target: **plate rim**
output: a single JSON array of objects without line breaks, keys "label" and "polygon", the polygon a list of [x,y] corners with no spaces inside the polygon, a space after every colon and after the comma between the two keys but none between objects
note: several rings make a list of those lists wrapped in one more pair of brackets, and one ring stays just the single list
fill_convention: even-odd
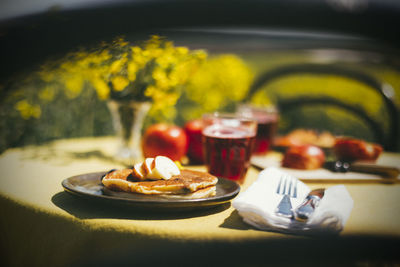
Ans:
[{"label": "plate rim", "polygon": [[239,193],[242,187],[236,182],[222,177],[218,177],[218,182],[216,186],[222,181],[229,184],[235,187],[233,191],[228,193],[221,196],[216,196],[204,198],[190,199],[170,199],[166,198],[154,199],[136,199],[114,196],[103,194],[99,195],[86,192],[78,190],[69,186],[71,179],[76,179],[82,176],[96,176],[99,182],[99,186],[103,186],[100,181],[101,176],[108,172],[105,171],[101,172],[90,172],[72,176],[65,179],[61,183],[64,190],[65,191],[76,196],[89,198],[95,200],[99,200],[108,201],[116,203],[121,203],[128,204],[134,206],[153,206],[159,208],[181,208],[194,207],[215,206],[220,205],[229,201],[236,197]]}]

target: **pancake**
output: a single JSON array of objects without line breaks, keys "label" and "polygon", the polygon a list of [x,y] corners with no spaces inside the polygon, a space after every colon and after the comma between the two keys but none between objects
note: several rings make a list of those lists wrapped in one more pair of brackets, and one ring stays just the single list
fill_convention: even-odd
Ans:
[{"label": "pancake", "polygon": [[181,174],[172,176],[171,179],[166,180],[146,181],[139,181],[132,175],[133,169],[123,169],[121,170],[117,170],[106,174],[102,180],[103,185],[107,188],[114,191],[122,191],[132,193],[136,193],[148,195],[163,195],[174,196],[178,195],[182,197],[185,196],[189,198],[203,198],[211,195],[215,195],[215,186],[219,180],[214,176],[205,172],[190,170],[181,170]]},{"label": "pancake", "polygon": [[107,195],[119,197],[138,199],[137,198],[138,195],[142,195],[147,197],[156,196],[157,198],[176,199],[197,199],[209,197],[217,195],[216,194],[216,186],[211,186],[204,188],[196,191],[192,193],[182,194],[152,194],[154,195],[148,194],[140,194],[136,193],[119,191],[111,190],[107,188],[104,188],[103,192]]}]

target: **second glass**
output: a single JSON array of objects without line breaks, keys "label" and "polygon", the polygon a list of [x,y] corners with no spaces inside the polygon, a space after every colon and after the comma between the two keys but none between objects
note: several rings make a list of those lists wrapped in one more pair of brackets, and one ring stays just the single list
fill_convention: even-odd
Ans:
[{"label": "second glass", "polygon": [[254,151],[255,154],[263,154],[267,152],[270,148],[273,143],[274,137],[277,130],[278,123],[279,119],[279,114],[277,110],[274,106],[262,107],[255,106],[248,104],[243,104],[238,106],[238,114],[242,116],[252,118],[257,120],[258,125],[255,148]]},{"label": "second glass", "polygon": [[208,172],[216,176],[238,181],[242,183],[250,163],[250,159],[254,146],[257,127],[257,121],[234,114],[224,113],[215,113],[213,114],[207,114],[203,116],[203,124],[202,139],[204,152],[205,162]]}]

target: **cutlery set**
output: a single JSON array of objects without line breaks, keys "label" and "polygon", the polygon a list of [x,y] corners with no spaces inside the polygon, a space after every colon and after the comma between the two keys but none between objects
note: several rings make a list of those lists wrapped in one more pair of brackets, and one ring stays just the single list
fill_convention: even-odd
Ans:
[{"label": "cutlery set", "polygon": [[294,209],[292,207],[290,199],[293,198],[297,198],[297,186],[298,180],[288,175],[285,175],[280,178],[277,188],[276,193],[283,196],[276,209],[275,212],[278,216],[289,218],[293,218],[298,221],[307,221],[313,213],[315,209],[324,195],[324,189],[318,189],[311,191],[299,206]]}]

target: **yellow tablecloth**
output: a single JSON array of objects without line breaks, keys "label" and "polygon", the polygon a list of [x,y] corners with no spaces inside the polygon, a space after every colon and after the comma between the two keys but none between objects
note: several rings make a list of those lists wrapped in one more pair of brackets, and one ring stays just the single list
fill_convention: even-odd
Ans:
[{"label": "yellow tablecloth", "polygon": [[[166,259],[172,256],[166,252],[175,247],[183,251],[192,245],[198,249],[208,245],[218,250],[219,246],[232,246],[231,249],[237,249],[234,244],[246,244],[249,248],[253,245],[274,242],[292,241],[307,242],[309,238],[256,230],[243,223],[236,211],[229,204],[214,209],[181,213],[148,213],[140,211],[112,208],[89,202],[70,195],[63,191],[61,183],[65,178],[85,173],[102,171],[125,166],[112,157],[117,143],[113,138],[84,138],[56,141],[45,145],[11,149],[0,155],[0,202],[2,213],[0,221],[0,236],[3,250],[8,256],[1,259],[11,265],[36,265],[63,266],[84,261],[93,262],[115,258],[111,254],[130,251],[127,257],[142,262],[145,256],[152,252],[160,253],[164,250]],[[345,184],[355,203],[350,219],[338,240],[347,240],[355,237],[389,239],[397,244],[400,239],[400,184]],[[257,177],[258,173],[257,169],[250,169],[242,188],[243,192]],[[309,184],[313,188],[333,185]],[[156,259],[150,255],[151,260]],[[193,167],[199,169],[204,167]]]}]

